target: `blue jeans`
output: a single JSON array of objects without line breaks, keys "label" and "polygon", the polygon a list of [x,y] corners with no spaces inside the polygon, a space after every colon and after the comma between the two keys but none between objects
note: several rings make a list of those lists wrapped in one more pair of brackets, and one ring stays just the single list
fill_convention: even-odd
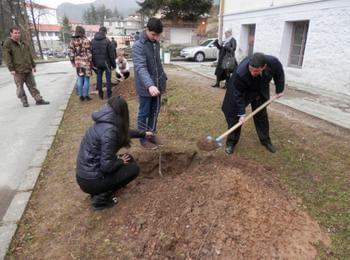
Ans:
[{"label": "blue jeans", "polygon": [[84,97],[89,96],[89,82],[90,78],[85,76],[78,76],[77,85],[77,94],[78,96],[82,96]]},{"label": "blue jeans", "polygon": [[100,97],[103,97],[102,83],[102,79],[104,71],[106,72],[106,80],[107,96],[108,98],[111,97],[112,93],[111,88],[111,70],[108,68],[98,68],[97,71],[97,87],[99,94]]},{"label": "blue jeans", "polygon": [[[161,98],[160,96],[154,97],[147,97],[139,96],[139,110],[137,120],[137,125],[139,130],[147,131],[151,131],[155,132],[156,131],[157,119],[160,109],[160,102]],[[146,141],[146,139],[142,138],[140,140],[141,144],[142,143]]]}]

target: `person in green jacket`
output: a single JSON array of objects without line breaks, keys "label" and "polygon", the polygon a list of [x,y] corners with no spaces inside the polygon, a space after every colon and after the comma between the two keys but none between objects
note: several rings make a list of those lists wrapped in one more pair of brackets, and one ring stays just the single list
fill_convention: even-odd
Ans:
[{"label": "person in green jacket", "polygon": [[24,108],[29,106],[26,94],[24,88],[24,83],[25,83],[30,93],[35,100],[37,105],[47,105],[50,103],[44,100],[36,86],[33,72],[36,72],[36,66],[31,52],[29,46],[20,40],[21,35],[19,27],[12,27],[10,30],[10,36],[5,42],[3,48],[3,52],[4,60],[11,74],[13,75],[17,89],[17,96],[21,101]]}]

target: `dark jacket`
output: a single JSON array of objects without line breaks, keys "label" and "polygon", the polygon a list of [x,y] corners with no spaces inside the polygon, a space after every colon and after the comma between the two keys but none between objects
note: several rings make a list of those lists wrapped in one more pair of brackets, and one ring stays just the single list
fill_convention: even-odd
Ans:
[{"label": "dark jacket", "polygon": [[14,71],[17,73],[26,73],[31,72],[33,68],[35,68],[36,65],[33,59],[33,57],[29,46],[23,42],[17,42],[11,38],[8,38],[5,42],[3,48],[3,56],[9,70],[10,71]]},{"label": "dark jacket", "polygon": [[[77,165],[76,172],[79,177],[85,179],[93,179],[102,178],[104,174],[106,174],[114,172],[123,165],[123,161],[117,157],[116,153],[122,146],[118,139],[117,117],[112,108],[108,104],[97,111],[93,112],[92,117],[95,122],[86,132],[84,137],[82,140],[77,158]],[[145,132],[130,129],[129,134],[131,138],[138,138],[145,137]]]},{"label": "dark jacket", "polygon": [[[223,45],[219,45],[216,40],[215,45],[219,50],[219,56],[217,66],[215,71],[215,75],[219,77],[220,81],[221,80],[226,78],[226,73],[221,67],[222,63],[224,58],[227,53],[231,53],[234,58],[236,64],[237,66],[236,58],[235,60],[235,56],[236,44],[237,46],[236,40],[232,37],[230,41],[229,41]],[[232,69],[231,73],[233,71]]]},{"label": "dark jacket", "polygon": [[138,95],[145,97],[151,97],[147,89],[151,86],[157,86],[161,93],[164,93],[166,89],[166,83],[167,77],[162,66],[160,59],[160,45],[158,41],[152,42],[149,40],[145,32],[140,34],[140,39],[134,43],[132,52],[134,68],[135,75],[136,89]]},{"label": "dark jacket", "polygon": [[104,68],[112,69],[111,68],[111,67],[115,68],[116,66],[115,60],[116,58],[116,52],[110,40],[106,38],[106,35],[102,32],[97,32],[94,37],[94,38],[91,43],[92,60],[95,67],[103,69]]},{"label": "dark jacket", "polygon": [[249,68],[249,58],[245,58],[238,66],[236,70],[232,75],[229,81],[228,87],[223,101],[222,110],[226,117],[231,117],[245,114],[245,107],[255,99],[260,97],[267,101],[270,97],[270,92],[269,85],[271,80],[273,79],[276,87],[276,93],[280,93],[284,91],[285,78],[282,65],[277,58],[269,55],[265,55],[267,67],[263,72],[262,75],[255,78],[250,75]]}]

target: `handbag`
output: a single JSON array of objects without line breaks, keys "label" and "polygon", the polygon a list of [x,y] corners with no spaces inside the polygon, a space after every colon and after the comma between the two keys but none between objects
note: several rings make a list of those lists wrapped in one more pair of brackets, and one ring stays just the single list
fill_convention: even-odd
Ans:
[{"label": "handbag", "polygon": [[221,68],[224,70],[233,71],[236,66],[236,62],[235,57],[232,53],[228,52],[225,55],[221,64]]}]

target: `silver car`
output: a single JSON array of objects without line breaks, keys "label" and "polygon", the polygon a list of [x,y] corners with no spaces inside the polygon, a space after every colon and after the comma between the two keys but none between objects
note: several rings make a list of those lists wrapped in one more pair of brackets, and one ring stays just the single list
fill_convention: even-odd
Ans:
[{"label": "silver car", "polygon": [[188,47],[181,50],[180,55],[180,56],[185,58],[188,59],[193,59],[198,62],[202,62],[206,59],[216,59],[218,54],[218,50],[213,43],[217,39],[213,38],[212,39],[208,39],[204,41],[198,46]]}]

